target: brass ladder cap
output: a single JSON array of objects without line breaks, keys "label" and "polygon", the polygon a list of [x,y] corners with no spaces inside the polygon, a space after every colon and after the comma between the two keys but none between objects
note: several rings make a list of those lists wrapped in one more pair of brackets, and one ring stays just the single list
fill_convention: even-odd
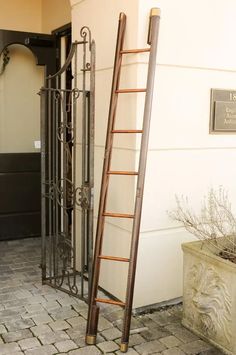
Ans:
[{"label": "brass ladder cap", "polygon": [[161,14],[161,10],[158,8],[152,8],[150,12],[150,17],[155,16],[160,16]]}]

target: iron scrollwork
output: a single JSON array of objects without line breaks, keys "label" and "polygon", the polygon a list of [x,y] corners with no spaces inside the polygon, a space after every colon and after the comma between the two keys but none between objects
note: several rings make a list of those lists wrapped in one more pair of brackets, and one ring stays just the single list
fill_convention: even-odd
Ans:
[{"label": "iron scrollwork", "polygon": [[[82,41],[74,41],[65,63],[57,73],[46,78],[46,82],[40,93],[42,118],[41,123],[42,138],[42,226],[43,248],[42,269],[45,270],[43,277],[43,282],[80,298],[86,299],[85,291],[85,277],[90,278],[92,253],[92,235],[93,207],[91,190],[93,186],[93,164],[94,124],[95,46],[89,28],[85,26],[81,29],[80,34]],[[82,62],[79,62],[77,52],[82,46]],[[82,142],[78,142],[78,127],[81,127]],[[66,74],[73,73],[73,81],[71,74],[69,84]],[[77,187],[78,181],[82,181],[82,187]],[[81,78],[79,78],[78,70],[82,72]],[[82,159],[77,159],[80,152]],[[82,246],[79,252],[78,244]],[[78,213],[82,215],[78,220]],[[79,160],[81,165],[77,166]],[[78,177],[80,172],[82,178]]]}]

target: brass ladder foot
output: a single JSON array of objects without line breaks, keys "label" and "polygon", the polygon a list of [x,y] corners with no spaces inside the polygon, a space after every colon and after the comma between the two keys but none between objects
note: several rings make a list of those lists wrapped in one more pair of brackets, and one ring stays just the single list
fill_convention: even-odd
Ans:
[{"label": "brass ladder foot", "polygon": [[120,347],[120,351],[124,353],[126,353],[128,350],[128,343],[121,343]]},{"label": "brass ladder foot", "polygon": [[96,343],[96,335],[86,335],[85,341],[87,345],[95,345]]}]

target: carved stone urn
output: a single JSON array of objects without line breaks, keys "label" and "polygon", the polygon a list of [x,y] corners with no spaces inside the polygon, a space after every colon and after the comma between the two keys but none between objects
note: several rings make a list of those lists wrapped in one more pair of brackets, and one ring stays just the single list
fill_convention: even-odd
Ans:
[{"label": "carved stone urn", "polygon": [[217,250],[212,247],[206,247],[202,241],[183,243],[182,247],[184,254],[184,281],[183,304],[183,325],[202,338],[208,341],[220,349],[226,354],[236,355],[236,265],[232,262],[219,257]]}]

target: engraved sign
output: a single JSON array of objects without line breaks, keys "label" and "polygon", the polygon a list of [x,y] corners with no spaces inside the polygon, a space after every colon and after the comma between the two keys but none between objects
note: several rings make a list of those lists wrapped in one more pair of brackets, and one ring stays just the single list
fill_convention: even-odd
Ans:
[{"label": "engraved sign", "polygon": [[211,106],[210,129],[210,133],[229,133],[236,132],[236,90],[229,90],[211,89]]}]

